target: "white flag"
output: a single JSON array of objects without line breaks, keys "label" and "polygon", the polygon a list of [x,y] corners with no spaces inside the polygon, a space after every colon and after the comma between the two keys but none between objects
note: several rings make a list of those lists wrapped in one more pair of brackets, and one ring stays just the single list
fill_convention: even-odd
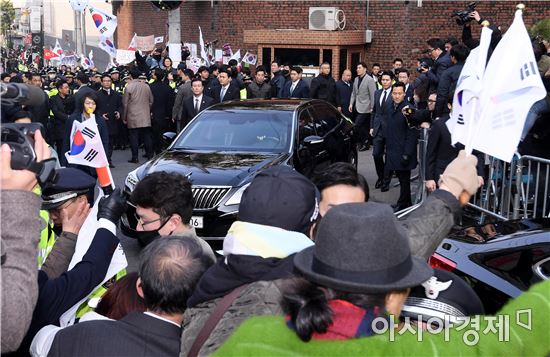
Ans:
[{"label": "white flag", "polygon": [[510,162],[517,148],[525,122],[527,114],[533,103],[545,97],[546,91],[543,85],[534,55],[530,38],[523,22],[522,11],[517,10],[512,24],[495,49],[487,66],[483,80],[484,84],[480,97],[481,110],[479,120],[479,125],[475,131],[473,142],[473,147],[478,150],[502,160]]},{"label": "white flag", "polygon": [[116,29],[117,25],[117,17],[111,14],[106,13],[101,10],[88,6],[89,10],[91,14],[93,20],[101,35],[109,37],[112,37]]},{"label": "white flag", "polygon": [[71,131],[70,140],[71,144],[69,152],[65,153],[68,163],[81,165],[98,168],[108,166],[108,162],[95,118],[94,114],[92,114],[90,119],[86,120],[82,123],[75,120]]},{"label": "white flag", "polygon": [[164,36],[158,36],[160,37],[155,37],[154,40],[154,44],[159,44],[164,42]]},{"label": "white flag", "polygon": [[240,62],[241,58],[241,54],[240,49],[238,51],[231,56],[230,60],[234,59],[238,61],[236,62]]},{"label": "white flag", "polygon": [[208,65],[208,57],[205,46],[202,31],[200,25],[199,28],[199,35],[200,53],[200,57],[204,59],[204,60]]},{"label": "white flag", "polygon": [[112,37],[100,36],[99,43],[99,47],[103,50],[109,54],[110,58],[112,58],[116,57],[116,48],[113,41]]},{"label": "white flag", "polygon": [[451,142],[453,145],[459,142],[466,146],[468,143],[468,137],[473,134],[471,130],[478,115],[480,106],[473,101],[478,100],[482,87],[482,80],[484,76],[486,60],[492,34],[492,30],[487,27],[482,28],[479,46],[472,50],[467,58],[459,77],[457,83],[453,100],[452,110],[450,119],[446,123],[451,134]]},{"label": "white flag", "polygon": [[246,52],[243,58],[243,62],[248,64],[255,65],[256,65],[257,61],[257,56],[251,53],[247,52]]},{"label": "white flag", "polygon": [[130,51],[134,51],[134,53],[137,49],[137,35],[135,32],[134,35],[128,47],[129,52]]}]

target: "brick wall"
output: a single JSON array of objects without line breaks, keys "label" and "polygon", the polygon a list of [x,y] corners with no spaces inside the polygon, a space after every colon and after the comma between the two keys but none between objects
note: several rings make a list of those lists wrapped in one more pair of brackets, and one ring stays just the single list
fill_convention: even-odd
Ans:
[{"label": "brick wall", "polygon": [[[257,46],[244,42],[244,30],[308,29],[308,7],[317,6],[335,6],[345,11],[347,23],[345,31],[352,30],[364,30],[366,26],[367,1],[214,1],[212,7],[210,1],[185,1],[180,8],[182,41],[198,43],[198,25],[202,27],[205,41],[219,40],[217,47],[229,42],[234,49],[257,51]],[[368,27],[374,32],[373,43],[365,45],[367,63],[380,62],[383,68],[389,68],[393,58],[400,57],[404,59],[406,67],[414,68],[421,51],[427,48],[425,41],[431,37],[441,37],[454,36],[460,39],[462,29],[449,17],[453,11],[463,9],[467,2],[455,1],[423,1],[422,7],[417,7],[417,1],[369,1]],[[167,12],[158,11],[147,1],[130,1],[124,0],[117,5],[118,26],[117,37],[119,48],[126,48],[134,32],[140,35],[166,35],[168,31],[167,26]],[[516,2],[510,1],[478,1],[478,10],[482,15],[505,29],[512,23]],[[528,27],[540,19],[550,17],[550,4],[545,1],[525,1],[527,9],[523,19]],[[473,23],[474,37],[478,36],[480,27]],[[314,35],[322,39],[323,31]]]}]

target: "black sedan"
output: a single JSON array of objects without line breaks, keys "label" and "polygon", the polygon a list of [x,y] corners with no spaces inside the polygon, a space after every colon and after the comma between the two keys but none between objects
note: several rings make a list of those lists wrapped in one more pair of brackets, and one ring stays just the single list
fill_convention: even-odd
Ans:
[{"label": "black sedan", "polygon": [[[196,116],[174,140],[164,152],[128,174],[125,184],[126,193],[131,193],[138,181],[148,174],[157,171],[177,172],[187,176],[192,183],[194,199],[194,211],[191,225],[196,228],[197,234],[207,240],[222,240],[237,217],[241,196],[257,173],[273,165],[289,165],[308,177],[336,161],[347,161],[357,166],[357,151],[352,139],[353,124],[330,104],[319,100],[286,100],[274,99],[224,102],[210,107]],[[131,227],[136,222],[124,222]]]},{"label": "black sedan", "polygon": [[434,267],[438,267],[452,272],[462,277],[472,286],[483,302],[487,313],[493,313],[497,311],[510,299],[518,296],[532,285],[550,277],[550,218],[526,220],[515,220],[470,227],[462,229],[443,241],[430,259],[430,264]]}]

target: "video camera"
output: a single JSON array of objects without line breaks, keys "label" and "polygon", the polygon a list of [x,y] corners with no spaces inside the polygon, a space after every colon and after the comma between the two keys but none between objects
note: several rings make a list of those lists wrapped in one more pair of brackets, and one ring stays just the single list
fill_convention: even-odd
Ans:
[{"label": "video camera", "polygon": [[34,134],[39,129],[43,134],[43,126],[39,123],[8,123],[2,125],[1,132],[1,143],[9,146],[11,150],[11,168],[14,170],[28,170],[36,174],[37,180],[41,186],[47,182],[55,179],[55,171],[56,161],[54,157],[37,163],[37,157],[34,148]]},{"label": "video camera", "polygon": [[467,23],[473,20],[473,18],[469,15],[474,11],[475,11],[476,6],[476,2],[470,2],[467,6],[465,10],[462,10],[454,12],[451,16],[451,18],[456,17],[456,21],[457,25],[462,26]]}]

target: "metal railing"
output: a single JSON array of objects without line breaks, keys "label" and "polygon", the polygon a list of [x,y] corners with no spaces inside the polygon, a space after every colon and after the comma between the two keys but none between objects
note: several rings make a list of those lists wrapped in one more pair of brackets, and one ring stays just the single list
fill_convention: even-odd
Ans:
[{"label": "metal railing", "polygon": [[[500,220],[536,218],[550,217],[550,160],[533,156],[522,156],[516,153],[510,163],[492,157],[488,158],[488,171],[484,184],[471,199],[467,206],[479,212],[478,222],[483,223],[489,216]],[[428,196],[425,186],[426,151],[429,134],[427,129],[423,129],[419,144],[419,185],[413,206],[395,213],[398,218],[402,218],[419,208]]]}]

